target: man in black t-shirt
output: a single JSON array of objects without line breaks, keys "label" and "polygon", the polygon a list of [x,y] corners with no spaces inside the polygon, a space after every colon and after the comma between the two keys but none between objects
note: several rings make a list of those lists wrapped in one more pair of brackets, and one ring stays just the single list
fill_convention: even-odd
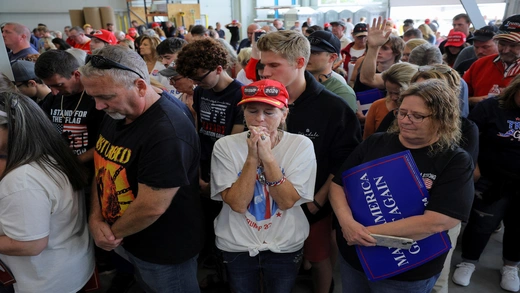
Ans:
[{"label": "man in black t-shirt", "polygon": [[178,55],[176,68],[178,73],[191,79],[198,87],[194,90],[193,101],[193,107],[197,116],[197,128],[201,143],[201,179],[207,183],[200,187],[205,190],[209,181],[211,153],[216,140],[226,135],[242,132],[244,128],[242,107],[236,106],[242,97],[241,88],[242,84],[231,77],[226,73],[227,63],[227,50],[219,43],[212,39],[207,38],[186,45]]},{"label": "man in black t-shirt", "polygon": [[236,51],[238,47],[238,42],[240,37],[239,34],[239,30],[241,26],[241,24],[236,20],[234,20],[230,23],[225,25],[225,27],[229,30],[231,35],[230,44]]},{"label": "man in black t-shirt", "polygon": [[65,51],[57,50],[50,50],[40,55],[35,64],[34,70],[37,76],[50,88],[53,95],[46,99],[41,106],[50,118],[53,123],[67,141],[69,145],[80,161],[84,163],[92,161],[93,157],[94,149],[93,149],[101,121],[104,115],[103,112],[96,109],[95,104],[91,97],[85,93],[84,89],[79,77],[80,75],[78,69],[80,65],[75,57]]},{"label": "man in black t-shirt", "polygon": [[202,260],[209,257],[214,258],[216,249],[213,221],[222,208],[222,202],[214,201],[209,198],[209,191],[211,156],[214,144],[220,137],[245,131],[242,107],[236,105],[242,98],[241,88],[242,84],[238,81],[233,79],[226,71],[228,64],[228,50],[219,42],[209,37],[186,45],[178,55],[176,71],[183,76],[190,78],[197,86],[194,91],[193,98],[193,108],[196,114],[197,129],[201,145],[200,170],[201,199],[205,217],[204,225],[205,231],[205,244],[200,256]]},{"label": "man in black t-shirt", "polygon": [[151,85],[146,63],[138,54],[128,48],[117,46],[108,46],[99,50],[86,65],[80,68],[81,80],[86,92],[93,97],[97,107],[107,114],[103,120],[94,153],[95,174],[89,226],[97,246],[109,251],[122,246],[129,260],[138,271],[142,288],[148,292],[198,292],[196,259],[202,244],[201,210],[198,195],[198,166],[200,155],[200,145],[192,123],[180,107],[156,93]]}]

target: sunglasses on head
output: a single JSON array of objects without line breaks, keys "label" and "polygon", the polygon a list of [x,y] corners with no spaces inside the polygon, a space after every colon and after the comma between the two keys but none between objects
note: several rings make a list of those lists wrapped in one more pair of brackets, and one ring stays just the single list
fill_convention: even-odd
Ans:
[{"label": "sunglasses on head", "polygon": [[142,75],[136,71],[128,67],[100,55],[87,55],[86,59],[85,60],[85,64],[90,63],[94,67],[100,69],[119,69],[132,72],[136,74],[142,79],[144,79]]},{"label": "sunglasses on head", "polygon": [[418,69],[419,72],[424,72],[433,71],[431,70],[437,71],[441,73],[447,73],[452,71],[452,69],[450,67],[444,66],[426,65],[424,66],[420,66]]}]

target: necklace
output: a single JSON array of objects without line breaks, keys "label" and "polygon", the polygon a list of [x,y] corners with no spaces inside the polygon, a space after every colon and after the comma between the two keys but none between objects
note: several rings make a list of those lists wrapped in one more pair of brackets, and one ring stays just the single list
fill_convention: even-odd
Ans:
[{"label": "necklace", "polygon": [[[74,110],[71,115],[71,117],[73,117],[82,100],[82,98],[85,92],[85,90],[84,90],[81,95],[79,100]],[[60,110],[61,108],[61,113],[62,119],[66,118],[64,117],[63,102],[64,97],[62,94],[61,101],[61,105]]]}]

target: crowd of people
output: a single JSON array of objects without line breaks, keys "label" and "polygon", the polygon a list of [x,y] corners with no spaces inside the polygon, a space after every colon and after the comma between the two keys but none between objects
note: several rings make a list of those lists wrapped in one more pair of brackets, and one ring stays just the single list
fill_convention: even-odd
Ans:
[{"label": "crowd of people", "polygon": [[[82,292],[95,289],[99,272],[116,271],[108,292],[124,292],[136,284],[146,292],[199,292],[207,289],[236,292],[291,292],[298,274],[311,274],[313,293],[333,292],[336,282],[341,282],[343,292],[448,292],[449,275],[456,285],[468,286],[490,236],[503,225],[503,262],[500,285],[505,291],[520,291],[518,221],[514,215],[520,196],[515,184],[520,178],[520,14],[474,29],[467,14],[453,16],[453,27],[445,39],[440,35],[438,22],[427,19],[415,28],[415,20],[406,19],[400,29],[392,20],[379,17],[369,24],[363,19],[356,23],[349,18],[318,25],[310,18],[286,30],[282,18],[262,26],[255,22],[243,27],[237,19],[224,25],[176,27],[169,21],[144,25],[134,20],[126,32],[115,30],[113,23],[97,29],[88,24],[65,28],[63,35],[41,24],[32,32],[20,23],[3,23],[2,32],[14,78],[0,76],[0,261],[16,278],[15,284],[0,287],[0,292]],[[343,176],[351,168],[404,151],[410,152],[429,195],[422,213],[376,225],[361,225],[358,208],[347,199],[370,196],[346,192]],[[357,248],[380,245],[373,234],[410,238],[414,243],[444,232],[452,247],[419,265],[382,280],[369,281]],[[464,222],[461,243],[463,261],[452,268],[451,258]],[[200,281],[196,275],[201,266],[215,271]],[[341,280],[333,280],[333,269],[339,262]],[[247,37],[240,40],[240,29],[247,29]]]}]

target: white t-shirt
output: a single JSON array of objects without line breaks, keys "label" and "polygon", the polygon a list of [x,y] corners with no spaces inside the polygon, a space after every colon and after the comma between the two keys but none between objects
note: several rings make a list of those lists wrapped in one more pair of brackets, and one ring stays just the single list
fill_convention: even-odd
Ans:
[{"label": "white t-shirt", "polygon": [[247,85],[253,82],[253,80],[248,79],[246,76],[244,69],[241,69],[238,73],[235,79],[239,81],[244,85]]},{"label": "white t-shirt", "polygon": [[356,58],[352,58],[348,65],[348,75],[347,80],[350,81],[351,79],[352,74],[354,70],[355,64],[356,61],[352,61],[352,59],[355,60],[356,60],[360,57],[365,53],[365,49],[358,50],[351,47],[349,53],[351,57],[355,57]]},{"label": "white t-shirt", "polygon": [[35,163],[30,163],[17,168],[6,175],[0,182],[0,235],[5,235],[17,241],[29,241],[41,239],[48,236],[48,245],[38,256],[11,256],[0,254],[0,258],[11,270],[16,280],[14,286],[15,292],[58,292],[63,293],[79,291],[91,277],[94,271],[94,255],[93,247],[86,221],[85,201],[83,191],[74,191],[67,178],[53,169],[47,168],[58,180],[58,184]]},{"label": "white t-shirt", "polygon": [[[244,215],[234,211],[224,202],[223,207],[215,222],[216,246],[223,251],[232,252],[239,252],[248,251],[250,256],[255,256],[261,251],[269,250],[278,253],[287,253],[294,252],[302,248],[303,244],[309,233],[309,225],[305,215],[300,205],[313,200],[316,174],[316,160],[312,141],[305,136],[284,132],[282,139],[272,150],[274,156],[287,180],[291,182],[301,198],[295,203],[293,207],[284,211],[280,210],[273,199],[269,195],[269,187],[256,180],[254,196]],[[211,168],[211,197],[215,200],[222,200],[221,192],[235,183],[241,172],[248,153],[247,138],[247,132],[226,136],[218,140],[215,144],[212,157]]]}]

